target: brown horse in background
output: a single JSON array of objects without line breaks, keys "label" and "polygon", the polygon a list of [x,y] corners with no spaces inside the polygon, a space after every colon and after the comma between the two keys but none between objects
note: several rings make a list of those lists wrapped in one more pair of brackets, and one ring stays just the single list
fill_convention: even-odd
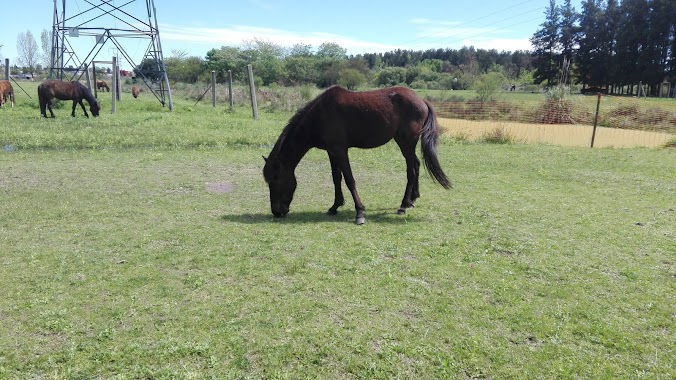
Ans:
[{"label": "brown horse in background", "polygon": [[83,110],[86,117],[89,117],[83,103],[83,99],[89,103],[91,112],[94,117],[99,116],[100,106],[88,88],[79,82],[75,81],[70,82],[55,80],[47,80],[38,85],[38,94],[41,113],[43,117],[47,117],[46,112],[47,107],[53,119],[55,117],[52,109],[52,100],[55,98],[61,100],[72,100],[73,102],[71,117],[75,117],[75,110],[78,103]]},{"label": "brown horse in background", "polygon": [[338,208],[344,204],[341,182],[343,177],[355,203],[357,225],[365,222],[365,208],[357,192],[348,156],[348,148],[353,147],[365,149],[378,147],[394,139],[406,161],[407,171],[407,182],[402,202],[397,214],[404,214],[407,208],[413,207],[415,200],[420,196],[418,183],[420,164],[415,152],[418,139],[422,140],[421,148],[424,166],[435,181],[445,188],[451,188],[451,183],[444,173],[438,161],[436,147],[440,130],[432,106],[410,89],[403,87],[394,87],[364,92],[353,92],[334,85],[310,102],[293,116],[282,132],[265,163],[263,174],[269,187],[271,210],[274,216],[281,217],[287,215],[297,184],[294,172],[302,157],[313,147],[326,150],[329,157],[335,191],[334,203],[328,211],[328,215],[335,215]]},{"label": "brown horse in background", "polygon": [[97,90],[101,90],[105,89],[108,92],[110,92],[110,89],[108,85],[105,81],[101,80],[97,80],[96,82]]},{"label": "brown horse in background", "polygon": [[140,90],[138,86],[134,85],[132,88],[132,94],[134,98],[138,98],[138,96],[140,92]]},{"label": "brown horse in background", "polygon": [[12,108],[14,107],[15,102],[13,88],[11,84],[8,80],[0,80],[0,106],[3,106],[6,102],[8,98],[10,99]]}]

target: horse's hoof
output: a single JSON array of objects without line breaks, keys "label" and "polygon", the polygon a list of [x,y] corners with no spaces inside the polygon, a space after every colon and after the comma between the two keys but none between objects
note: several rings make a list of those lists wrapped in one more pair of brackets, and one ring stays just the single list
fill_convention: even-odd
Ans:
[{"label": "horse's hoof", "polygon": [[330,209],[327,211],[327,215],[334,216],[332,215],[337,215],[338,211],[336,210]]},{"label": "horse's hoof", "polygon": [[406,213],[406,209],[404,208],[399,208],[397,211],[397,215],[404,215]]},{"label": "horse's hoof", "polygon": [[365,224],[365,217],[361,216],[363,217],[357,217],[355,221],[355,222],[357,225],[361,225]]}]

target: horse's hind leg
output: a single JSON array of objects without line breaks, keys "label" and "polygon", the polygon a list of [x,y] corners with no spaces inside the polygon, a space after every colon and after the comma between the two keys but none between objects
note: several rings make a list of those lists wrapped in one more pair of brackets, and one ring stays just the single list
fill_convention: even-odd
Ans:
[{"label": "horse's hind leg", "polygon": [[328,154],[330,162],[335,193],[334,202],[330,209],[327,212],[328,215],[336,215],[338,208],[344,205],[344,197],[342,191],[341,184],[342,180],[342,176],[340,168],[336,160],[331,153]]},{"label": "horse's hind leg", "polygon": [[401,151],[406,161],[407,171],[407,182],[404,194],[400,208],[397,211],[398,214],[405,214],[407,208],[412,208],[416,199],[420,197],[419,190],[419,180],[420,162],[415,153],[415,143],[399,143]]},{"label": "horse's hind leg", "polygon": [[[52,105],[52,100],[47,100],[46,105],[50,113],[51,117],[51,118],[55,118],[55,116],[53,112]],[[45,118],[46,116],[46,111],[44,114]]]}]

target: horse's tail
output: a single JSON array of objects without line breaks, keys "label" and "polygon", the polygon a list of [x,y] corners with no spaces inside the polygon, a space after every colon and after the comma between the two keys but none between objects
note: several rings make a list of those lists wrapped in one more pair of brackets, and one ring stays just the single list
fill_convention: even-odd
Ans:
[{"label": "horse's tail", "polygon": [[426,169],[433,179],[446,189],[452,188],[452,184],[443,171],[437,157],[437,144],[440,129],[433,109],[430,103],[426,101],[425,102],[428,108],[428,113],[427,118],[423,126],[421,134],[421,147],[424,165]]},{"label": "horse's tail", "polygon": [[44,94],[45,89],[43,84],[39,84],[37,89],[38,93],[38,97],[41,114],[46,117],[46,112],[47,98],[46,94]]}]

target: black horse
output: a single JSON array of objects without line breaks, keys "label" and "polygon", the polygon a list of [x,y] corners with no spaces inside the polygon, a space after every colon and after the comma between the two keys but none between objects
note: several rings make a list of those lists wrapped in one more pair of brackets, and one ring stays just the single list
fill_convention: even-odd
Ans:
[{"label": "black horse", "polygon": [[40,110],[43,117],[47,117],[46,112],[47,107],[53,119],[55,117],[53,112],[51,103],[54,98],[62,100],[73,100],[72,111],[71,116],[75,117],[75,110],[78,103],[83,110],[86,117],[89,117],[83,103],[83,99],[89,103],[91,112],[94,117],[99,116],[100,107],[97,101],[87,87],[76,81],[71,82],[56,80],[47,80],[38,85],[38,93]]},{"label": "black horse", "polygon": [[303,156],[313,147],[327,150],[330,161],[335,192],[334,203],[328,211],[328,215],[335,215],[338,208],[344,204],[341,182],[343,177],[355,203],[357,225],[365,222],[365,208],[357,192],[348,157],[348,148],[355,147],[368,149],[383,145],[392,139],[396,141],[406,161],[407,169],[407,183],[401,205],[398,211],[399,215],[405,213],[407,208],[413,207],[416,199],[420,196],[418,183],[420,163],[414,151],[420,137],[424,165],[434,180],[447,189],[452,186],[439,164],[436,151],[439,128],[432,106],[410,89],[403,87],[395,87],[363,92],[353,92],[334,85],[305,106],[294,115],[282,132],[265,163],[263,173],[270,190],[271,212],[277,217],[286,216],[297,185],[294,171]]}]

